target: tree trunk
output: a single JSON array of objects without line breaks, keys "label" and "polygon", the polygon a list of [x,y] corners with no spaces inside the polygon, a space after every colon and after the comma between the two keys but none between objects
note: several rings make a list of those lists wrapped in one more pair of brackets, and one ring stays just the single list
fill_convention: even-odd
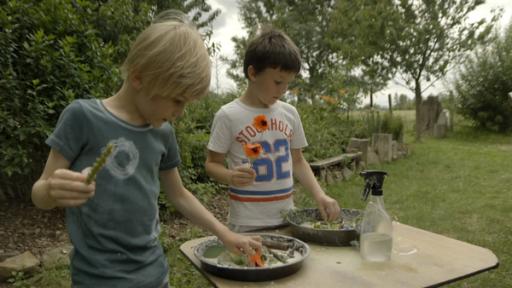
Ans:
[{"label": "tree trunk", "polygon": [[393,113],[392,102],[391,94],[388,94],[388,107],[390,115],[394,114]]},{"label": "tree trunk", "polygon": [[421,140],[421,135],[422,131],[421,122],[421,105],[422,101],[421,88],[421,84],[419,79],[415,79],[415,103],[416,117],[415,121],[416,125],[415,129],[416,133],[415,138],[416,142],[422,141]]},{"label": "tree trunk", "polygon": [[370,94],[369,92],[370,98],[370,108],[373,108],[373,90],[370,86]]}]

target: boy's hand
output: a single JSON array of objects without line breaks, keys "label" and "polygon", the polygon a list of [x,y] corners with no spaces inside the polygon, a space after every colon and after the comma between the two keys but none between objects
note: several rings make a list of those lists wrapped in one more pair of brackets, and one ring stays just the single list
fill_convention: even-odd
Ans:
[{"label": "boy's hand", "polygon": [[256,177],[256,173],[253,169],[248,166],[240,166],[231,171],[230,181],[229,184],[235,186],[247,186],[253,184],[254,181]]},{"label": "boy's hand", "polygon": [[338,219],[341,210],[336,200],[324,194],[317,201],[318,205],[322,218],[326,221],[333,221],[337,219]]},{"label": "boy's hand", "polygon": [[48,197],[54,202],[56,206],[63,207],[70,207],[79,206],[85,203],[90,198],[94,196],[95,188],[95,184],[94,182],[87,186],[85,182],[87,174],[85,169],[83,174],[66,169],[57,169],[48,180]]},{"label": "boy's hand", "polygon": [[238,254],[242,253],[248,255],[253,255],[257,251],[261,250],[262,244],[261,245],[262,239],[260,236],[254,235],[249,236],[240,234],[230,231],[229,231],[220,239],[228,250]]}]

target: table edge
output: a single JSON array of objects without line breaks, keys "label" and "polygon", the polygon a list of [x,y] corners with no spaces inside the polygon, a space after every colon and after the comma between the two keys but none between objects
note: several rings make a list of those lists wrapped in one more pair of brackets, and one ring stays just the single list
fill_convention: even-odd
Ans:
[{"label": "table edge", "polygon": [[468,274],[457,277],[438,283],[434,285],[428,286],[425,288],[432,288],[439,287],[459,281],[473,276],[488,271],[498,268],[500,263],[498,258],[497,257],[491,250],[486,248],[490,252],[494,255],[496,259],[496,263],[493,265],[486,268],[481,269]]},{"label": "table edge", "polygon": [[[200,272],[203,276],[213,287],[218,288],[218,286],[214,283],[212,279],[210,279],[212,275],[202,269],[197,269],[197,268],[201,268],[201,263],[199,263],[199,267],[197,267],[196,266],[192,260],[188,258],[184,251],[181,248],[181,246],[187,242],[187,241],[181,244],[179,248],[180,249],[178,249],[183,256],[188,260],[188,262],[196,268],[196,271]],[[202,236],[201,238],[203,238]],[[192,238],[191,240],[193,240]]]}]

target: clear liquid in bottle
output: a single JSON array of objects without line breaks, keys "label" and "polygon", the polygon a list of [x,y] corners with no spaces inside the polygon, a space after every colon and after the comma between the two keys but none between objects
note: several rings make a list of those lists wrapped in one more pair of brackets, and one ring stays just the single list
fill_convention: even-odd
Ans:
[{"label": "clear liquid in bottle", "polygon": [[392,238],[389,234],[383,233],[374,232],[370,233],[366,233],[361,235],[360,246],[361,244],[360,251],[361,255],[366,261],[377,262],[386,261],[390,260],[391,256],[392,244]]},{"label": "clear liquid in bottle", "polygon": [[365,200],[370,196],[369,200],[364,212],[360,230],[360,252],[363,259],[372,262],[382,262],[390,260],[393,243],[392,237],[393,233],[392,221],[385,209],[383,198],[383,191],[382,189],[384,177],[387,173],[383,171],[371,170],[367,170],[360,173],[365,179],[365,187],[363,196]]}]

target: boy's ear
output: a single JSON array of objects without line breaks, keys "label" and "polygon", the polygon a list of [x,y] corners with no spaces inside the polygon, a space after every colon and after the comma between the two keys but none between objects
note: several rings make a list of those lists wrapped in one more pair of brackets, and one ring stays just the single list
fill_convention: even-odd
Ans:
[{"label": "boy's ear", "polygon": [[134,71],[134,72],[130,74],[129,79],[131,86],[138,90],[140,90],[142,86],[142,82],[140,74]]},{"label": "boy's ear", "polygon": [[251,65],[249,65],[247,69],[247,72],[249,80],[251,81],[255,80],[256,76],[257,72],[256,74],[256,69]]}]

